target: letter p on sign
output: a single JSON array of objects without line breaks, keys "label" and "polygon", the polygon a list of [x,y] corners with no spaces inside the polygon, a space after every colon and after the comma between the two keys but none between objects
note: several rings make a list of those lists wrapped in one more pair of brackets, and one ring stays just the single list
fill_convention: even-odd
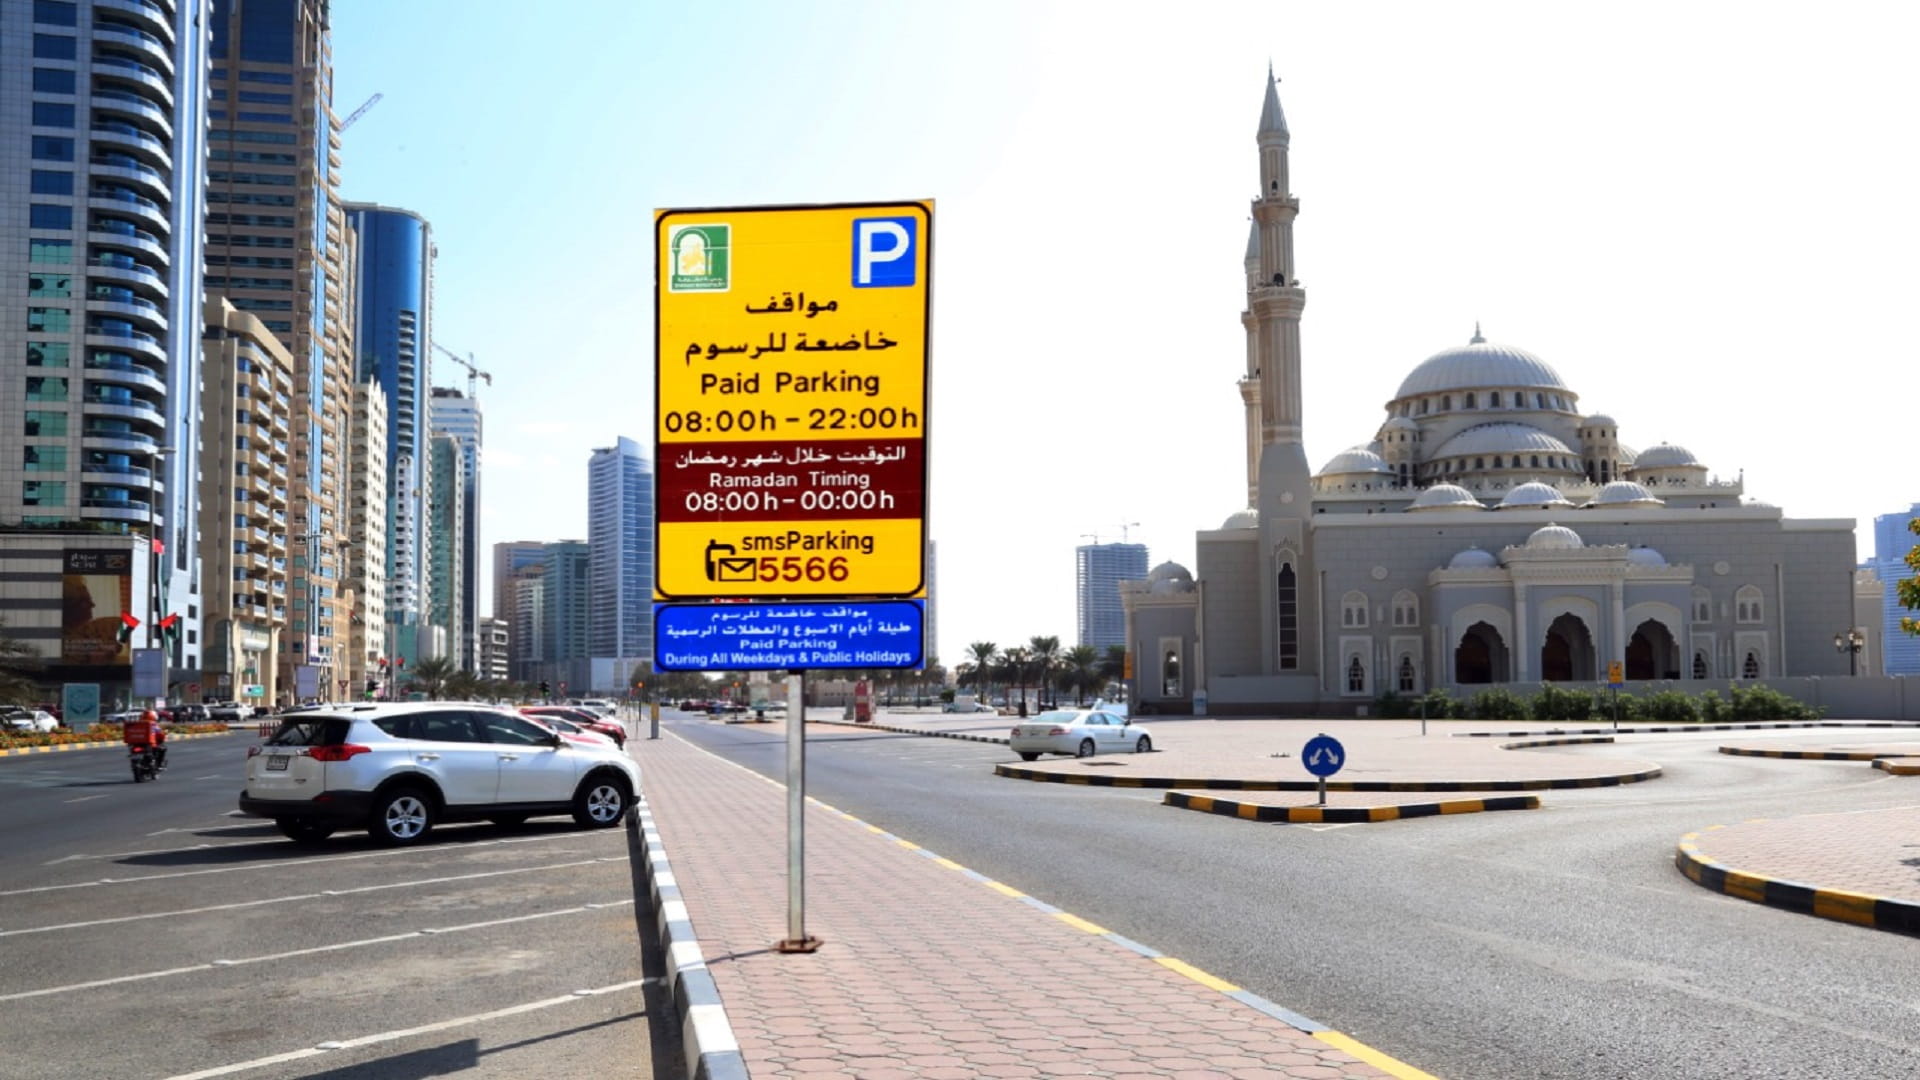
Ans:
[{"label": "letter p on sign", "polygon": [[911,287],[916,281],[917,218],[912,217],[854,218],[853,225],[853,286],[858,287]]}]

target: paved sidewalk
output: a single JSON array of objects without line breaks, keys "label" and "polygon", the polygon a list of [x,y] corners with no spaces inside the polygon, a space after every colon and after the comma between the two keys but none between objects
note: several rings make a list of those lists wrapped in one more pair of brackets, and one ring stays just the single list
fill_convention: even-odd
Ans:
[{"label": "paved sidewalk", "polygon": [[675,956],[680,967],[704,965],[717,988],[726,1019],[689,1034],[689,1056],[702,1053],[702,1040],[728,1051],[734,1039],[752,1078],[857,1077],[869,1080],[971,1080],[978,1077],[1159,1076],[1195,1080],[1324,1079],[1427,1075],[1139,943],[1133,943],[828,807],[808,805],[806,931],[825,942],[816,954],[778,954],[770,946],[786,935],[785,790],[664,731],[662,739],[637,744],[652,828],[657,832],[701,957]]}]

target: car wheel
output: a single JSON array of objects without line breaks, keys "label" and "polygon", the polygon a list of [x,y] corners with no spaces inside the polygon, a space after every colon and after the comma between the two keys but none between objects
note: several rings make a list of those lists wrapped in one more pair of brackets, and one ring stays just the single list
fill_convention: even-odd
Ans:
[{"label": "car wheel", "polygon": [[417,843],[427,836],[433,825],[433,808],[427,795],[416,787],[399,787],[389,791],[376,800],[368,831],[377,841],[399,845]]},{"label": "car wheel", "polygon": [[524,824],[529,818],[529,814],[519,813],[493,815],[489,820],[495,825],[508,828],[517,827]]},{"label": "car wheel", "polygon": [[298,843],[313,844],[324,841],[336,831],[334,827],[295,819],[276,819],[275,825],[284,836]]},{"label": "car wheel", "polygon": [[1136,742],[1134,749],[1136,753],[1147,753],[1152,751],[1152,746],[1149,736],[1141,735]]},{"label": "car wheel", "polygon": [[606,828],[618,825],[626,814],[630,803],[630,795],[623,780],[612,774],[603,773],[591,776],[581,786],[574,799],[573,818],[580,826],[590,828]]},{"label": "car wheel", "polygon": [[1019,757],[1024,761],[1031,762],[1037,760],[1041,755],[1037,752],[1019,752]]},{"label": "car wheel", "polygon": [[1076,757],[1090,757],[1095,755],[1096,751],[1096,747],[1093,739],[1083,739],[1077,747]]}]

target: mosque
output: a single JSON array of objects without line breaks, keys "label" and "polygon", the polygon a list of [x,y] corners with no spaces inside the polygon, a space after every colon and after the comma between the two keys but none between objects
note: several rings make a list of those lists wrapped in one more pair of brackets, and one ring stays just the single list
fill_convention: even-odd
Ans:
[{"label": "mosque", "polygon": [[1297,277],[1292,230],[1299,206],[1288,183],[1289,133],[1271,72],[1257,132],[1260,186],[1245,258],[1247,369],[1238,386],[1245,413],[1248,506],[1196,537],[1196,569],[1165,563],[1123,589],[1137,699],[1155,711],[1235,714],[1287,709],[1347,716],[1388,690],[1412,695],[1440,686],[1458,695],[1488,684],[1603,683],[1616,662],[1628,683],[1725,684],[1729,681],[1848,673],[1848,658],[1831,647],[1833,633],[1856,625],[1854,520],[1787,518],[1780,509],[1744,496],[1742,479],[1722,479],[1680,445],[1628,446],[1613,416],[1581,411],[1579,396],[1545,360],[1523,349],[1473,336],[1418,363],[1395,390],[1376,433],[1312,471],[1302,441],[1300,321],[1307,296]]}]

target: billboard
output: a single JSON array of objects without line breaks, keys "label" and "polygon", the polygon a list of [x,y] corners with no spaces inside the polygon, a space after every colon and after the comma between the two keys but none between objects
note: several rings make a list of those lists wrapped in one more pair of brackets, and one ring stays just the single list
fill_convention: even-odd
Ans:
[{"label": "billboard", "polygon": [[131,663],[130,647],[118,639],[124,624],[122,616],[132,614],[132,553],[126,550],[70,549],[63,550],[61,648],[62,663],[94,665]]}]

